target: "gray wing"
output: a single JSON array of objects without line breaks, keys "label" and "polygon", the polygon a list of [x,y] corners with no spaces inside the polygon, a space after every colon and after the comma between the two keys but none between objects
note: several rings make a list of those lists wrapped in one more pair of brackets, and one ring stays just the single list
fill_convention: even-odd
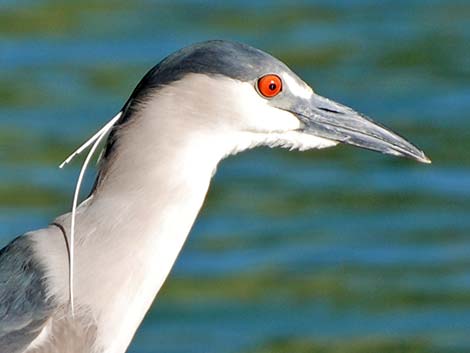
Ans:
[{"label": "gray wing", "polygon": [[32,241],[27,234],[17,238],[0,251],[0,352],[5,353],[19,353],[24,351],[37,336],[54,310],[53,299],[47,299],[46,292],[46,286],[44,278],[44,271],[41,265],[36,259],[33,252]]}]

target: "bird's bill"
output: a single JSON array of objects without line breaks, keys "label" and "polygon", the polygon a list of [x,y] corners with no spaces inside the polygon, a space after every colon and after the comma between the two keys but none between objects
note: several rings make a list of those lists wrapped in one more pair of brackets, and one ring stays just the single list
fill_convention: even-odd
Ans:
[{"label": "bird's bill", "polygon": [[355,146],[388,154],[405,157],[424,163],[431,163],[431,160],[418,148],[397,134],[364,116],[345,106],[315,94],[309,100],[300,102],[290,110],[303,124],[302,128],[304,132],[320,137]]}]

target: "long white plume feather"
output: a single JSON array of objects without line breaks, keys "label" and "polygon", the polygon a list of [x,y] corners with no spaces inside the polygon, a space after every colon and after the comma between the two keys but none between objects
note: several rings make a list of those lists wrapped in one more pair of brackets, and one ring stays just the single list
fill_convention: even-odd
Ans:
[{"label": "long white plume feather", "polygon": [[81,185],[87,168],[89,163],[100,143],[121,116],[123,112],[120,112],[114,117],[101,129],[69,156],[60,166],[60,168],[69,163],[75,156],[79,154],[92,144],[92,146],[83,163],[76,185],[73,199],[72,210],[70,236],[68,240],[70,252],[69,253],[69,300],[72,313],[72,317],[74,314],[74,292],[73,288],[74,276],[74,245],[76,213]]}]

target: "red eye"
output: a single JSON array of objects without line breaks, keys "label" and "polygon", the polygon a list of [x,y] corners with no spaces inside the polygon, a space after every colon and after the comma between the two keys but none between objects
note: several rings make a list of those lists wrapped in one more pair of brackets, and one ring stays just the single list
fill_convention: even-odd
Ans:
[{"label": "red eye", "polygon": [[269,74],[260,78],[257,83],[259,92],[264,96],[269,98],[275,96],[281,92],[282,88],[282,81],[279,76],[273,74]]}]

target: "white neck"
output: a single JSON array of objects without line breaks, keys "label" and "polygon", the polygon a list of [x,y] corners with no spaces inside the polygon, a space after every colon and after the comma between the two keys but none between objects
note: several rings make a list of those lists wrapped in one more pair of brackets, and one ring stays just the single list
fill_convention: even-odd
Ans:
[{"label": "white neck", "polygon": [[[152,100],[133,118],[130,126],[121,130],[114,155],[106,168],[102,182],[91,198],[87,200],[79,207],[76,220],[75,261],[75,304],[78,312],[81,308],[94,316],[98,329],[96,346],[104,348],[104,353],[121,353],[125,351],[144,316],[169,273],[187,237],[193,223],[202,205],[212,176],[218,163],[231,149],[230,143],[218,139],[220,135],[210,127],[199,125],[197,117],[190,116],[191,111],[179,111],[177,117],[186,116],[185,121],[177,120],[173,111],[178,105],[174,97],[162,96],[157,100]],[[67,297],[67,273],[63,261],[64,252],[62,244],[57,252],[62,252],[56,266],[51,259],[48,266],[57,272],[50,277],[57,282],[52,284],[52,288],[62,288],[61,293],[64,302]],[[68,230],[71,216],[65,215],[57,220]]]},{"label": "white neck", "polygon": [[[77,251],[76,274],[77,302],[80,306],[80,296],[84,296],[84,304],[93,307],[93,312],[99,313],[99,344],[108,348],[104,351],[111,353],[124,351],[170,271],[185,241],[204,200],[211,178],[219,161],[225,153],[224,149],[214,148],[215,136],[206,132],[205,127],[191,126],[191,118],[186,114],[187,120],[181,123],[167,110],[164,99],[147,106],[141,114],[154,114],[158,111],[159,116],[134,117],[132,128],[123,131],[118,141],[126,148],[117,147],[116,159],[111,162],[104,180],[78,223],[77,229],[81,223],[98,225],[96,230],[77,238],[77,243],[84,242]],[[99,288],[99,293],[78,292],[82,281],[89,282],[82,288]],[[168,108],[176,106],[173,101],[168,103]],[[103,297],[97,303],[97,293]],[[97,274],[96,268],[106,270]],[[158,109],[154,109],[153,105],[158,103]],[[158,130],[158,139],[154,134]]]}]

